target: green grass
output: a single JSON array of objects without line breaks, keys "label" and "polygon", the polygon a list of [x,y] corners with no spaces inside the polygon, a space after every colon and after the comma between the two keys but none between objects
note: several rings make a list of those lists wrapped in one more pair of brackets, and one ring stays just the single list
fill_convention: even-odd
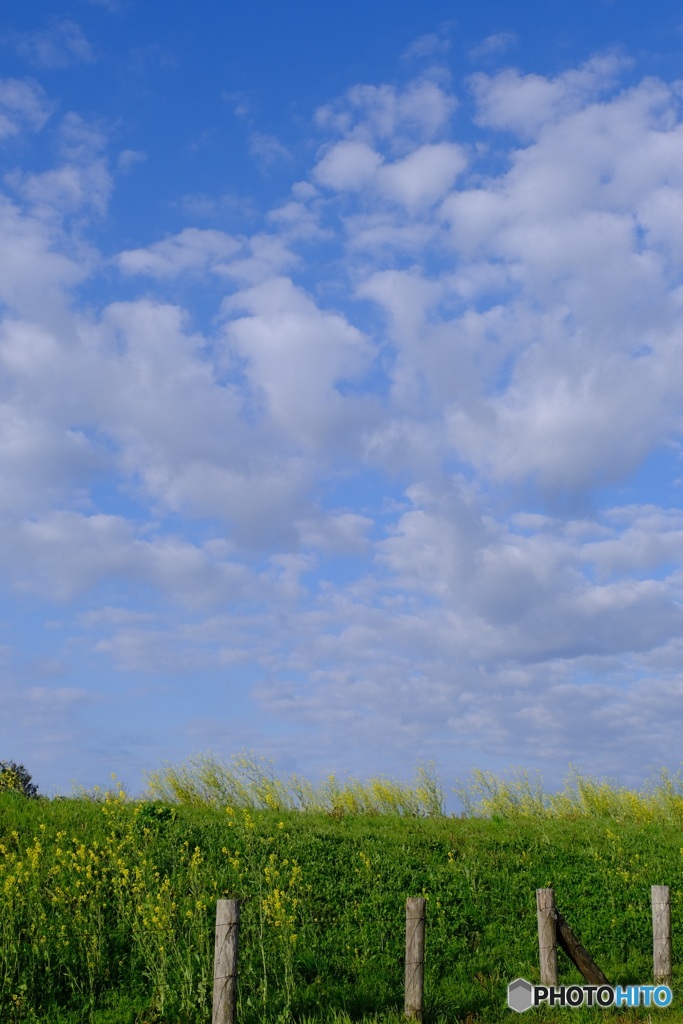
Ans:
[{"label": "green grass", "polygon": [[[363,813],[349,813],[342,783],[336,784],[326,810],[270,809],[267,787],[251,804],[246,793],[228,807],[206,788],[182,802],[170,791],[164,801],[129,801],[123,793],[64,800],[28,800],[11,793],[0,793],[0,1021],[4,1024],[163,1024],[193,1024],[210,1020],[215,899],[226,896],[242,898],[239,1021],[398,1021],[402,1018],[405,899],[409,894],[427,897],[426,1021],[493,1022],[514,1019],[505,1004],[507,982],[518,976],[538,981],[535,889],[553,886],[558,906],[612,983],[647,982],[651,975],[650,885],[671,884],[674,965],[683,960],[683,889],[676,888],[683,861],[677,782],[636,796],[585,779],[562,804],[538,792],[531,803],[524,796],[524,776],[506,783],[481,775],[468,787],[472,816],[459,819],[438,814],[434,799],[393,791],[403,813],[373,813],[382,791],[352,784]],[[674,966],[674,1005],[670,1010],[571,1011],[571,1021],[644,1020],[683,1021],[677,1005],[683,994],[683,971]],[[537,1010],[523,1017],[545,1023],[566,1018],[570,1011]],[[560,981],[581,983],[576,970],[560,955]],[[271,778],[280,785],[281,806],[291,807],[288,782]]]}]

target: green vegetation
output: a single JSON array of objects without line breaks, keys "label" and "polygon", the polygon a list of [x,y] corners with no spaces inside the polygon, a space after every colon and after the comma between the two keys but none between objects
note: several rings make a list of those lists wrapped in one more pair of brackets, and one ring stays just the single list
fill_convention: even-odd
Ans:
[{"label": "green vegetation", "polygon": [[32,783],[31,776],[23,765],[17,764],[12,761],[6,762],[0,760],[0,791],[9,790],[20,794],[29,798],[35,798],[38,794],[37,787]]},{"label": "green vegetation", "polygon": [[[63,800],[26,799],[15,791],[0,792],[0,1020],[5,1024],[193,1024],[210,1020],[214,903],[220,896],[243,897],[240,961],[240,1022],[401,1021],[406,895],[427,897],[426,1021],[493,1022],[512,1019],[505,1005],[507,983],[518,975],[537,981],[535,888],[553,886],[559,907],[613,983],[647,982],[651,975],[650,884],[671,884],[675,964],[683,952],[683,888],[676,888],[683,861],[681,781],[664,777],[645,793],[633,793],[574,776],[561,798],[547,795],[522,774],[507,782],[477,773],[464,794],[471,816],[457,819],[439,813],[439,786],[424,769],[412,788],[385,780],[312,786],[275,777],[264,764],[238,758],[229,766],[205,758],[178,769],[167,767],[150,779],[150,799],[134,802],[121,790]],[[528,1020],[633,1020],[682,1021],[683,973],[675,970],[672,1010],[530,1011]],[[561,981],[580,983],[578,973],[561,955]]]},{"label": "green vegetation", "polygon": [[413,786],[382,777],[361,782],[352,778],[341,782],[331,774],[317,788],[296,774],[280,777],[276,775],[270,763],[250,757],[234,756],[229,764],[208,754],[190,759],[181,766],[167,765],[148,776],[149,795],[156,799],[185,805],[242,808],[283,811],[323,811],[334,814],[442,816],[444,812],[444,794],[432,771],[424,766],[418,766]]}]

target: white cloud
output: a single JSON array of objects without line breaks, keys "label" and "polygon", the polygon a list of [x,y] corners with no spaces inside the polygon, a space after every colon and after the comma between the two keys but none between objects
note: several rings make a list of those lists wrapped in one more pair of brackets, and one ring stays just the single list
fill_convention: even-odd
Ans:
[{"label": "white cloud", "polygon": [[582,557],[596,566],[601,574],[607,576],[617,573],[631,574],[645,571],[658,572],[664,569],[678,573],[678,567],[683,561],[683,515],[676,509],[662,509],[655,506],[626,506],[613,510],[608,520],[612,527],[606,535],[585,544],[582,551]]},{"label": "white cloud", "polygon": [[234,599],[238,593],[243,596],[249,589],[248,576],[244,568],[180,538],[167,535],[149,538],[139,534],[132,523],[119,516],[57,512],[22,522],[13,533],[11,546],[7,537],[1,547],[3,560],[10,569],[18,591],[42,594],[60,602],[70,601],[76,596],[95,589],[105,580],[150,587],[186,605],[200,607]]},{"label": "white cloud", "polygon": [[446,33],[451,23],[447,23],[441,26],[441,31],[437,33],[426,33],[416,38],[407,48],[402,55],[402,59],[407,61],[429,59],[445,55],[451,48],[451,43]]},{"label": "white cloud", "polygon": [[292,155],[288,148],[275,136],[268,133],[252,132],[249,137],[249,152],[259,166],[266,171],[277,165],[292,161]]},{"label": "white cloud", "polygon": [[[299,264],[300,258],[290,245],[290,239],[298,234],[297,230],[290,231],[285,219],[285,231],[278,233],[263,233],[254,235],[244,242],[242,252],[235,258],[214,268],[216,273],[243,286],[256,285],[270,279]],[[277,213],[275,219],[277,224]]]},{"label": "white cloud", "polygon": [[255,112],[255,104],[253,98],[243,91],[239,90],[230,93],[224,92],[221,93],[222,100],[231,106],[235,115],[240,118],[250,118]]},{"label": "white cloud", "polygon": [[30,175],[22,179],[14,178],[13,182],[17,191],[27,200],[36,206],[58,210],[63,214],[67,214],[82,210],[84,206],[92,206],[95,211],[102,213],[106,208],[111,189],[111,179],[106,167],[102,161],[96,161],[85,166],[65,165],[58,169]]},{"label": "white cloud", "polygon": [[326,153],[314,169],[314,179],[321,184],[340,191],[353,192],[373,188],[379,196],[396,201],[410,209],[434,203],[447,193],[467,163],[462,147],[449,143],[421,146],[402,158],[391,163],[384,163],[382,156],[365,143],[351,140],[338,143]]},{"label": "white cloud", "polygon": [[43,171],[33,173],[17,170],[8,175],[8,181],[19,196],[34,208],[33,212],[42,218],[52,217],[59,222],[73,214],[89,210],[101,216],[106,210],[112,187],[112,179],[102,152],[106,143],[104,136],[75,113],[71,112],[64,116],[58,130],[59,151],[63,159],[60,166]]},{"label": "white cloud", "polygon": [[[555,110],[536,143],[513,154],[510,170],[479,188],[452,193],[441,208],[452,231],[453,246],[464,266],[455,280],[469,274],[467,266],[496,262],[500,276],[498,289],[472,290],[469,277],[467,298],[490,294],[485,304],[503,303],[493,332],[490,310],[466,312],[469,327],[488,317],[488,336],[498,347],[490,368],[490,391],[451,408],[447,418],[450,436],[459,450],[498,480],[534,478],[544,487],[579,489],[618,479],[633,470],[651,449],[676,434],[680,415],[680,377],[674,339],[680,314],[676,276],[663,268],[671,257],[671,237],[655,214],[664,180],[668,207],[683,186],[680,172],[681,128],[670,116],[672,97],[661,83],[647,82],[611,100],[562,114]],[[495,383],[504,358],[511,360],[504,383]],[[451,323],[461,337],[466,317]]]},{"label": "white cloud", "polygon": [[330,232],[322,230],[316,211],[304,202],[293,199],[268,213],[268,222],[273,225],[287,238],[288,242],[304,239],[322,239],[331,237]]},{"label": "white cloud", "polygon": [[105,606],[98,609],[91,610],[83,614],[80,619],[83,625],[92,627],[104,624],[118,626],[144,623],[157,618],[153,613],[136,611],[125,607]]},{"label": "white cloud", "polygon": [[314,176],[320,183],[336,189],[354,191],[364,188],[372,182],[382,161],[382,156],[365,143],[358,141],[344,141],[334,145],[324,156],[315,168]]},{"label": "white cloud", "polygon": [[374,521],[369,517],[349,512],[331,513],[298,524],[302,544],[315,550],[344,555],[366,553],[370,546],[367,534],[374,526]]},{"label": "white cloud", "polygon": [[117,160],[117,167],[124,173],[128,173],[138,164],[147,161],[147,155],[144,151],[129,149],[124,149],[119,154]]},{"label": "white cloud", "polygon": [[534,74],[523,74],[515,69],[507,69],[492,77],[479,73],[472,76],[470,82],[477,102],[479,123],[493,128],[516,132],[523,137],[532,136],[544,125],[579,110],[609,90],[625,63],[624,59],[614,55],[601,55],[591,59],[579,68],[569,70],[553,79]]},{"label": "white cloud", "polygon": [[[683,522],[677,509],[642,501],[632,474],[652,455],[675,459],[683,424],[681,243],[683,135],[676,89],[653,79],[621,91],[608,85],[618,66],[611,57],[550,79],[513,71],[474,80],[482,136],[462,144],[446,77],[393,86],[359,86],[318,114],[326,138],[309,176],[239,236],[220,231],[210,219],[234,212],[234,199],[199,195],[183,214],[209,220],[107,259],[89,244],[113,188],[102,133],[71,113],[62,120],[57,166],[28,166],[4,179],[0,213],[0,566],[15,603],[31,610],[60,605],[59,643],[44,658],[66,666],[63,692],[37,686],[37,708],[80,707],[69,665],[96,652],[107,672],[184,674],[256,701],[268,728],[279,716],[309,733],[323,758],[336,749],[335,729],[397,760],[406,741],[417,754],[460,749],[467,758],[591,757],[592,766],[626,764],[619,743],[657,755],[657,728],[673,740],[680,725]],[[43,125],[49,106],[39,90],[23,86],[0,97],[15,134]]]},{"label": "white cloud", "polygon": [[340,314],[320,311],[304,292],[294,287],[290,280],[282,277],[269,280],[242,291],[223,304],[225,314],[242,311],[246,314],[230,320],[226,328],[226,336],[245,361],[247,375],[256,392],[262,394],[274,423],[301,442],[316,448],[322,444],[330,444],[335,434],[343,443],[343,432],[363,410],[358,404],[342,397],[337,387],[340,382],[357,378],[370,366],[373,353],[364,336]]},{"label": "white cloud", "polygon": [[253,221],[257,216],[257,210],[252,199],[243,195],[227,192],[220,194],[193,193],[184,195],[172,205],[176,205],[187,219],[214,224],[228,221],[232,222],[238,216],[240,220]]},{"label": "white cloud", "polygon": [[206,666],[207,658],[201,651],[191,649],[187,643],[173,642],[167,630],[158,630],[129,628],[121,630],[111,637],[97,641],[94,647],[96,653],[107,656],[121,670],[125,672],[161,674],[165,677],[199,671]]},{"label": "white cloud", "polygon": [[467,55],[470,60],[474,62],[501,55],[518,45],[519,39],[516,33],[503,31],[489,35],[478,44],[470,49]]},{"label": "white cloud", "polygon": [[[404,513],[396,525],[394,535],[379,544],[380,559],[391,569],[402,592],[420,591],[440,598],[462,626],[453,633],[453,644],[461,646],[460,659],[498,663],[514,657],[542,661],[649,651],[678,636],[682,613],[678,598],[678,585],[671,580],[632,579],[633,571],[675,559],[681,541],[676,530],[663,542],[656,538],[663,517],[658,510],[634,510],[635,528],[611,515],[611,538],[584,544],[574,534],[571,523],[553,522],[552,531],[522,536],[481,515],[467,490],[452,496],[437,496],[424,488],[413,491],[414,508]],[[630,558],[625,554],[637,540]]]},{"label": "white cloud", "polygon": [[429,310],[435,305],[444,290],[439,284],[414,271],[385,270],[378,271],[359,285],[357,293],[360,297],[372,299],[381,305],[390,318],[392,334],[400,346],[410,347],[411,343],[423,334]]},{"label": "white cloud", "polygon": [[19,206],[0,196],[0,300],[12,310],[37,323],[50,319],[63,306],[65,290],[77,284],[86,274],[86,268],[71,254],[64,252],[65,244],[59,228],[39,217],[26,215]]},{"label": "white cloud", "polygon": [[377,174],[379,192],[395,198],[409,208],[413,208],[433,203],[444,196],[452,187],[457,177],[464,169],[467,162],[462,147],[451,143],[442,143],[434,145],[424,145],[400,160],[380,168]]},{"label": "white cloud", "polygon": [[46,123],[53,107],[41,87],[36,83],[25,80],[6,78],[0,80],[0,140],[17,135],[24,131],[39,131]]},{"label": "white cloud", "polygon": [[[648,731],[656,717],[656,695],[675,690],[676,683],[643,679],[643,669],[667,644],[678,643],[682,612],[666,583],[626,579],[594,584],[579,568],[583,553],[572,522],[545,521],[546,540],[513,534],[478,514],[474,494],[438,498],[424,489],[413,494],[414,507],[400,518],[394,537],[378,546],[391,575],[384,581],[386,600],[379,602],[371,589],[332,590],[308,624],[300,618],[296,631],[299,641],[295,663],[309,676],[307,684],[264,683],[258,690],[264,709],[275,710],[293,721],[308,721],[331,739],[340,726],[359,744],[371,742],[377,721],[383,722],[381,749],[386,758],[410,735],[416,751],[427,741],[433,757],[456,741],[475,755],[482,743],[497,766],[514,758],[524,763],[557,765],[579,757],[585,769],[603,771],[617,760],[623,773],[630,768],[615,754],[621,743],[643,743],[644,757],[657,759],[657,747]],[[666,706],[680,726],[680,713],[669,700]],[[647,705],[647,726],[637,711],[642,701]],[[678,655],[672,653],[673,672],[680,671]],[[600,755],[591,752],[598,735]]]},{"label": "white cloud", "polygon": [[419,256],[430,243],[438,232],[438,226],[424,219],[416,218],[401,222],[397,218],[393,209],[386,209],[368,214],[351,214],[345,218],[345,227],[347,231],[349,248],[356,251],[368,251],[376,260],[383,253],[392,257],[406,253],[414,258]]},{"label": "white cloud", "polygon": [[65,18],[54,23],[49,29],[20,33],[16,33],[13,37],[14,46],[18,53],[36,67],[49,70],[61,70],[78,63],[91,63],[96,59],[91,45],[83,33],[78,23],[69,18]]},{"label": "white cloud", "polygon": [[364,142],[382,141],[405,146],[405,140],[430,141],[446,128],[457,103],[455,97],[435,80],[428,78],[421,78],[411,82],[403,91],[391,86],[358,85],[351,88],[336,105],[320,107],[316,114],[316,121],[320,126]]},{"label": "white cloud", "polygon": [[236,254],[240,248],[240,243],[224,232],[211,229],[186,228],[179,233],[149,247],[125,251],[117,256],[117,263],[124,272],[131,274],[145,274],[162,279],[175,277],[186,272],[201,272],[215,267]]},{"label": "white cloud", "polygon": [[72,714],[75,707],[94,703],[92,694],[83,688],[65,687],[52,688],[31,686],[23,690],[21,695],[22,701],[27,700],[30,710],[29,714],[51,717],[57,714]]}]

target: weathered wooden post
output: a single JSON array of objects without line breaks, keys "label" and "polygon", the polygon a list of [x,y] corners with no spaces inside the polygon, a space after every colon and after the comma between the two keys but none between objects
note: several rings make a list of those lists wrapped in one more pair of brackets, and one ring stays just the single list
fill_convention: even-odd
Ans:
[{"label": "weathered wooden post", "polygon": [[537,915],[540,965],[540,981],[542,985],[551,985],[556,986],[558,982],[556,919],[554,892],[551,888],[536,889]]},{"label": "weathered wooden post", "polygon": [[671,986],[672,982],[672,951],[670,901],[670,890],[668,886],[651,885],[651,895],[653,934],[653,970],[655,983]]},{"label": "weathered wooden post", "polygon": [[414,897],[406,899],[406,946],[405,969],[405,1017],[421,1022],[423,1018],[424,966],[425,931],[425,911],[426,899]]},{"label": "weathered wooden post", "polygon": [[212,1024],[236,1024],[237,988],[237,964],[240,909],[240,901],[235,899],[222,899],[217,901],[216,914],[213,996]]}]

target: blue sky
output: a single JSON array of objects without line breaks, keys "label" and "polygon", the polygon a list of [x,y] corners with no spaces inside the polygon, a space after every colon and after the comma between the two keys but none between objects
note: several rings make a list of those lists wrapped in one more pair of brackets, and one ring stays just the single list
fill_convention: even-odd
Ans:
[{"label": "blue sky", "polygon": [[0,607],[0,759],[22,761],[45,793],[106,783],[112,771],[137,792],[145,771],[208,749],[225,756],[247,749],[315,779],[326,771],[409,776],[417,761],[433,760],[446,787],[475,769],[536,768],[554,786],[570,765],[636,785],[662,765],[677,770],[683,711],[683,531],[681,441],[683,397],[683,24],[673,2],[646,11],[621,3],[407,3],[139,2],[132,0],[35,1],[6,13],[0,32]]}]

